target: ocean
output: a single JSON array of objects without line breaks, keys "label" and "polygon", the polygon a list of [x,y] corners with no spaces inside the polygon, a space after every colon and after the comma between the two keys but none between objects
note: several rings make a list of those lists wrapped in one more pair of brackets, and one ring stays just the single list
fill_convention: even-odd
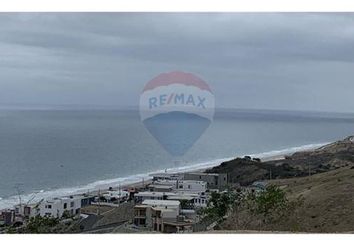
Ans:
[{"label": "ocean", "polygon": [[11,206],[19,202],[19,194],[22,202],[29,202],[48,197],[66,195],[138,181],[148,177],[149,173],[160,171],[182,171],[210,167],[237,156],[250,155],[265,157],[318,147],[322,145],[354,134],[354,115],[348,114],[281,111],[269,111],[218,109],[215,114],[214,120],[204,133],[182,157],[171,156],[149,132],[141,122],[138,111],[132,110],[0,110],[0,209]]}]

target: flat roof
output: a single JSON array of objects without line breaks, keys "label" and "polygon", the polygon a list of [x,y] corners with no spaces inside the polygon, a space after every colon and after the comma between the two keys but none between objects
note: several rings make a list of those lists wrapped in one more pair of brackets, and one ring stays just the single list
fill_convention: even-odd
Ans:
[{"label": "flat roof", "polygon": [[166,184],[174,184],[178,181],[181,181],[176,179],[176,180],[163,179],[159,179],[159,180],[153,182],[156,184],[161,184],[159,185]]},{"label": "flat roof", "polygon": [[192,200],[196,197],[184,195],[175,195],[173,196],[168,196],[168,199],[171,200]]},{"label": "flat roof", "polygon": [[179,201],[169,200],[144,200],[142,204],[145,205],[155,205],[172,206],[179,206],[180,204],[180,202]]},{"label": "flat roof", "polygon": [[164,224],[168,225],[177,226],[187,226],[195,224],[193,223],[195,222],[189,221],[183,221],[185,222],[177,221],[164,221]]},{"label": "flat roof", "polygon": [[[218,173],[210,173],[196,172],[189,172],[184,174],[199,175],[206,175],[217,176],[221,174]],[[222,174],[224,173],[220,173]]]},{"label": "flat roof", "polygon": [[149,185],[149,187],[160,188],[173,188],[173,186],[171,185],[160,185],[153,184]]},{"label": "flat roof", "polygon": [[171,209],[167,208],[167,209],[164,207],[159,206],[157,207],[152,207],[152,209],[156,211],[167,212],[175,212],[178,210],[176,209]]},{"label": "flat roof", "polygon": [[149,206],[145,205],[140,205],[142,204],[138,205],[135,205],[134,208],[146,208]]},{"label": "flat roof", "polygon": [[205,181],[195,180],[179,180],[178,183],[201,183],[202,185],[202,183],[206,184],[206,182]]},{"label": "flat roof", "polygon": [[158,176],[156,177],[163,176],[161,177],[170,176],[180,176],[183,174],[179,173],[154,173],[156,174],[151,174],[148,176]]},{"label": "flat roof", "polygon": [[144,192],[140,192],[135,194],[135,196],[166,196],[175,195],[175,193],[169,192],[154,192],[146,191]]}]

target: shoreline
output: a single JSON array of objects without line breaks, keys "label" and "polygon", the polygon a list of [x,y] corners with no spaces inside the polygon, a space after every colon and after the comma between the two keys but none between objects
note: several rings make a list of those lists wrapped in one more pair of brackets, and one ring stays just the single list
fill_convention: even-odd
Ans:
[{"label": "shoreline", "polygon": [[[87,193],[97,195],[99,191],[102,193],[108,191],[110,187],[115,190],[121,188],[129,188],[143,185],[143,179],[145,184],[152,180],[151,174],[168,172],[173,173],[199,172],[204,171],[212,167],[220,165],[223,162],[231,160],[238,156],[216,159],[211,161],[184,166],[174,167],[163,170],[158,170],[151,172],[138,174],[120,178],[101,180],[84,185],[58,189],[47,191],[34,192],[21,196],[22,202],[26,202],[34,196],[33,200],[29,203],[34,203],[39,201],[42,199],[48,199],[56,197],[73,196],[81,195]],[[244,156],[248,155],[253,157],[261,158],[263,162],[270,161],[282,160],[287,154],[291,154],[300,151],[306,151],[318,148],[328,144],[328,142],[324,143],[309,144],[278,150],[274,150],[266,152],[250,154],[240,154],[240,156]],[[11,208],[18,203],[18,196],[12,196],[8,198],[0,198],[0,210],[4,209]]]}]

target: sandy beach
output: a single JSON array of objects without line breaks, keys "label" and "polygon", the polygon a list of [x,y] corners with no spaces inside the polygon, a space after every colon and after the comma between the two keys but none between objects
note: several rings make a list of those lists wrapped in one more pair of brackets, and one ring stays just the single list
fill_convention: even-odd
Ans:
[{"label": "sandy beach", "polygon": [[[213,167],[220,165],[223,162],[230,161],[236,157],[230,157],[228,158],[216,159],[216,160],[200,164],[196,164],[191,166],[186,166],[157,171],[144,174],[138,174],[135,181],[131,181],[127,183],[121,182],[114,179],[107,181],[98,181],[97,184],[90,184],[81,187],[77,190],[74,188],[63,191],[68,193],[57,193],[58,190],[55,190],[47,192],[42,192],[34,194],[30,194],[21,196],[23,202],[26,202],[33,197],[31,203],[39,202],[42,199],[48,199],[56,197],[73,196],[78,196],[84,194],[88,194],[97,196],[106,192],[110,189],[115,190],[133,188],[139,188],[148,185],[152,180],[151,175],[155,173],[164,173],[165,171],[168,173],[178,173],[197,172],[201,172]],[[315,149],[327,144],[326,142],[321,144],[312,144],[280,150],[274,150],[269,152],[256,154],[249,154],[249,156],[259,158],[263,161],[275,161],[284,159],[285,156],[299,151],[306,151]],[[18,196],[14,196],[10,199],[4,199],[0,200],[0,209],[10,208],[18,203]]]}]

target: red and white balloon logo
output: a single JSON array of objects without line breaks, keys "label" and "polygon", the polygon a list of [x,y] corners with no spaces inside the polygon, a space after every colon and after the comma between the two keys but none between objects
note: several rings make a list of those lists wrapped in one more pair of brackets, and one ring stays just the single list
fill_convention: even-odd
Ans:
[{"label": "red and white balloon logo", "polygon": [[164,73],[157,76],[146,84],[140,96],[140,114],[142,122],[148,130],[169,153],[175,156],[179,156],[186,153],[200,137],[213,121],[215,102],[214,96],[207,83],[193,74],[176,71],[177,72]]}]

